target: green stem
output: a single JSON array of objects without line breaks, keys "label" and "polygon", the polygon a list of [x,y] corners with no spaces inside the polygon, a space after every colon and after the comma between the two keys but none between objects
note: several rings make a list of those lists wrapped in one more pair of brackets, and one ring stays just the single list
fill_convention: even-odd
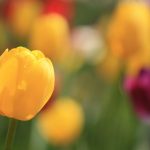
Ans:
[{"label": "green stem", "polygon": [[17,120],[13,119],[10,119],[10,121],[7,134],[5,146],[4,150],[11,150],[12,148],[13,141],[15,134],[17,124]]}]

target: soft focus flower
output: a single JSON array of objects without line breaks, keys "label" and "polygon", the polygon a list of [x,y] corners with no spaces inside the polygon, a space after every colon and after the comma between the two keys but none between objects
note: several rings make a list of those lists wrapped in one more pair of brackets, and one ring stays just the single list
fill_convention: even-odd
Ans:
[{"label": "soft focus flower", "polygon": [[43,55],[43,53],[37,50],[31,51],[23,47],[18,47],[9,51],[7,50],[4,52],[0,58],[0,114],[9,117],[14,118],[20,120],[28,120],[33,118],[42,108],[46,103],[50,97],[53,91],[54,85],[54,73],[53,66],[50,60]]},{"label": "soft focus flower", "polygon": [[6,20],[8,21],[11,17],[12,14],[15,9],[17,0],[5,0],[3,3],[1,13],[2,13],[2,17]]},{"label": "soft focus flower", "polygon": [[47,0],[47,1],[45,0],[44,3],[43,8],[43,12],[44,14],[57,13],[63,16],[68,20],[71,21],[73,17],[74,13],[74,7],[75,3],[74,5],[74,0]]},{"label": "soft focus flower", "polygon": [[28,36],[28,35],[30,31],[31,26],[35,18],[39,15],[41,8],[41,6],[39,2],[38,1],[24,0],[7,0],[4,8],[5,10],[5,15],[8,22],[8,25],[13,33],[18,36],[20,37],[24,37]]},{"label": "soft focus flower", "polygon": [[48,141],[52,142],[53,144],[64,145],[68,144],[77,138],[81,132],[81,130],[83,126],[83,112],[81,107],[78,103],[73,100],[69,98],[62,98],[58,100],[51,106],[51,107],[39,115],[39,126],[41,131]]},{"label": "soft focus flower", "polygon": [[101,35],[100,36],[98,29],[97,31],[94,27],[88,26],[78,26],[80,27],[76,27],[72,32],[72,42],[73,48],[80,56],[88,61],[93,62],[97,61],[97,59],[103,58],[104,54],[103,45],[104,47],[103,39]]},{"label": "soft focus flower", "polygon": [[54,62],[60,61],[62,60],[63,62],[67,54],[70,49],[69,32],[69,27],[67,21],[61,15],[55,14],[52,14],[48,15],[44,15],[38,18],[35,23],[33,27],[33,29],[31,33],[30,40],[29,42],[32,49],[41,49],[45,55],[53,59]]},{"label": "soft focus flower", "polygon": [[137,2],[123,2],[125,3],[120,3],[120,5],[118,5],[117,9],[115,12],[109,27],[108,36],[108,40],[109,46],[114,55],[121,58],[126,59],[127,59],[132,56],[137,54],[139,56],[145,56],[150,53],[149,50],[150,50],[149,46],[150,32],[150,17],[149,8],[145,3]]},{"label": "soft focus flower", "polygon": [[133,104],[133,106],[136,112],[140,118],[146,121],[150,121],[150,69],[144,69],[139,72],[138,76],[134,77],[128,76],[127,77],[125,80],[124,85],[125,89],[129,95]]}]

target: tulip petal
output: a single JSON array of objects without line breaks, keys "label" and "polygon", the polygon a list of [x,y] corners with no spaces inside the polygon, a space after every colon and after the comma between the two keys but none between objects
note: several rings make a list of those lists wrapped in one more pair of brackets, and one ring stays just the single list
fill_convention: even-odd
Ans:
[{"label": "tulip petal", "polygon": [[[54,73],[52,65],[44,58],[38,61],[34,62],[24,73],[22,77],[22,79],[18,85],[17,94],[15,100],[16,98],[16,105],[20,106],[18,107],[16,107],[14,111],[15,116],[19,119],[22,118],[24,118],[21,120],[28,120],[35,116],[35,114],[37,114],[46,103],[51,95],[54,87]],[[19,88],[23,86],[24,88],[21,89]],[[22,113],[17,113],[17,112],[21,112]]]},{"label": "tulip petal", "polygon": [[10,115],[10,117],[13,111],[13,105],[12,101],[16,91],[17,82],[18,72],[18,62],[16,58],[14,57],[12,57],[10,58],[6,61],[5,62],[1,67],[0,65],[0,86],[1,84],[0,89],[0,112],[3,116],[4,114],[6,115]]}]

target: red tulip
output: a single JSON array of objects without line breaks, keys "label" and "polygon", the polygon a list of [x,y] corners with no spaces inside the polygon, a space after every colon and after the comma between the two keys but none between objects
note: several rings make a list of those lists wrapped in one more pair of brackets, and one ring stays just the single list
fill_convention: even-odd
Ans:
[{"label": "red tulip", "polygon": [[68,20],[70,21],[73,17],[74,13],[74,1],[72,0],[45,0],[44,3],[43,12],[44,14],[55,13],[61,14],[63,16]]}]

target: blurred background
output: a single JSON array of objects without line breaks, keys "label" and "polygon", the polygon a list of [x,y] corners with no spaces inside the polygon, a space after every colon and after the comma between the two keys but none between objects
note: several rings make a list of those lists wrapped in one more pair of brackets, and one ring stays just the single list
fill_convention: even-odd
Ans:
[{"label": "blurred background", "polygon": [[[141,97],[141,88],[138,88],[136,98],[132,98],[133,93],[128,92],[124,87],[124,80],[129,77],[136,78],[142,68],[148,68],[150,63],[150,3],[148,0],[104,0],[12,0],[0,0],[0,52],[2,54],[6,48],[10,49],[19,46],[24,46],[32,50],[39,49],[53,62],[55,71],[55,89],[52,96],[49,101],[41,111],[33,120],[25,122],[18,121],[17,129],[14,144],[14,150],[150,150],[150,129],[149,125],[150,107],[150,95],[144,104],[145,96]],[[8,118],[0,116],[0,149],[3,149],[8,126]],[[149,93],[150,93],[150,88],[147,88]],[[139,97],[143,100],[139,102]],[[142,112],[146,111],[146,115]]]}]

